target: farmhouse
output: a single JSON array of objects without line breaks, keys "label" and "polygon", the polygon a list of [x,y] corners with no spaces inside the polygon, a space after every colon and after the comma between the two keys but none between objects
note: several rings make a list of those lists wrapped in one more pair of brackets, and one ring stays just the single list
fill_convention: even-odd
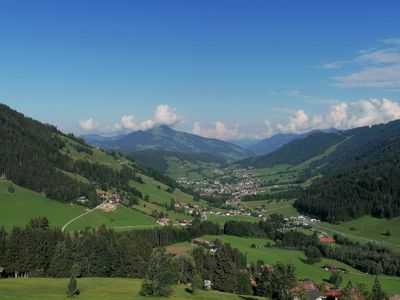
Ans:
[{"label": "farmhouse", "polygon": [[78,198],[77,201],[78,202],[83,204],[88,202],[90,200],[87,198],[88,197],[82,196]]},{"label": "farmhouse", "polygon": [[164,226],[168,225],[169,221],[170,223],[170,219],[166,217],[162,217],[164,218],[160,218],[157,220],[157,224],[162,225],[160,226]]}]

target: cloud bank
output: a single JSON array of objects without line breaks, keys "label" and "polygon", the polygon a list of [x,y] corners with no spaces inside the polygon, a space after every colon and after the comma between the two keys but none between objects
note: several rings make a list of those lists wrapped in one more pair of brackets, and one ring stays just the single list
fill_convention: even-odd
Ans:
[{"label": "cloud bank", "polygon": [[[161,104],[156,107],[154,113],[154,117],[151,119],[142,120],[136,119],[134,115],[125,115],[121,117],[120,121],[111,126],[105,127],[100,131],[109,134],[119,132],[133,131],[144,130],[150,129],[156,126],[163,125],[173,126],[181,122],[182,119],[175,109],[165,104]],[[97,123],[92,119],[87,120],[79,122],[81,128],[88,131],[93,130],[97,128]]]},{"label": "cloud bank", "polygon": [[388,99],[371,99],[367,100],[362,100],[349,103],[342,103],[331,106],[326,114],[310,116],[303,110],[299,110],[292,115],[286,123],[280,123],[276,126],[279,132],[284,133],[299,133],[315,129],[326,129],[330,128],[345,129],[372,125],[382,123],[386,123],[393,120],[400,119],[400,106],[398,103]]},{"label": "cloud bank", "polygon": [[240,132],[239,127],[229,128],[223,123],[224,122],[218,121],[214,123],[214,127],[212,128],[207,128],[209,129],[202,128],[199,122],[195,122],[192,129],[192,133],[203,137],[220,139],[224,140],[228,140],[239,139],[244,138],[244,134]]}]

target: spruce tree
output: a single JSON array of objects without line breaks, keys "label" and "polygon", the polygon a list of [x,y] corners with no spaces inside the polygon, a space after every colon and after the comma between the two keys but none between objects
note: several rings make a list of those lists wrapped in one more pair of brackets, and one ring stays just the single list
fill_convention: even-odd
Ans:
[{"label": "spruce tree", "polygon": [[197,289],[201,289],[203,286],[203,281],[202,277],[198,274],[195,274],[193,277],[191,285],[191,289],[194,294]]},{"label": "spruce tree", "polygon": [[220,291],[233,293],[235,288],[235,268],[232,259],[229,254],[229,251],[225,245],[221,244],[215,256],[215,261],[216,265],[214,270],[213,279],[213,288]]},{"label": "spruce tree", "polygon": [[372,286],[372,291],[371,295],[370,300],[383,300],[387,299],[387,297],[385,293],[384,293],[382,289],[379,281],[377,277],[376,277],[374,281],[373,288]]},{"label": "spruce tree", "polygon": [[75,276],[73,274],[70,278],[69,285],[68,283],[67,290],[67,296],[69,297],[73,297],[79,295],[80,293],[79,289],[77,287],[77,281]]}]

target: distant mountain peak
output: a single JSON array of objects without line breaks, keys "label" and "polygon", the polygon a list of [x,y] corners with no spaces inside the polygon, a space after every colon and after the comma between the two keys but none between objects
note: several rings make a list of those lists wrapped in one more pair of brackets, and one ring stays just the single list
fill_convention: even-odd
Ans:
[{"label": "distant mountain peak", "polygon": [[160,125],[146,130],[132,132],[128,134],[112,137],[105,137],[94,135],[85,135],[81,136],[87,143],[101,148],[129,153],[140,150],[145,150],[149,149],[171,151],[185,153],[208,153],[229,160],[234,160],[244,158],[249,156],[249,152],[241,147],[228,142],[216,139],[205,138],[194,134],[175,130],[167,125]]}]

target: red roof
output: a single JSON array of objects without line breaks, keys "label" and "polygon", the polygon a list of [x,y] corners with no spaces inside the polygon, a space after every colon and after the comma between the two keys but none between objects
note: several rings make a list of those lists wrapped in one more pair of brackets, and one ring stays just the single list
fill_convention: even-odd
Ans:
[{"label": "red roof", "polygon": [[328,297],[329,296],[337,298],[341,297],[343,295],[343,291],[341,290],[332,290],[328,291],[324,293],[326,297],[327,296]]},{"label": "red roof", "polygon": [[335,239],[332,237],[320,237],[319,240],[321,243],[335,243]]}]

